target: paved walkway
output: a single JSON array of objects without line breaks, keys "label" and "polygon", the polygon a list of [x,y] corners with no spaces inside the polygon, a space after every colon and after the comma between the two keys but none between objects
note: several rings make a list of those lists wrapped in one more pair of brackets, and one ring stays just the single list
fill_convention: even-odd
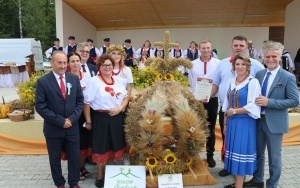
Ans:
[{"label": "paved walkway", "polygon": [[[16,188],[14,187],[23,188],[54,188],[55,186],[52,180],[49,164],[48,155],[0,155],[0,188]],[[283,161],[282,162],[283,166],[281,178],[278,187],[283,188],[300,188],[300,145],[298,146],[283,147],[282,152]],[[185,188],[222,188],[226,185],[230,184],[234,182],[234,178],[232,175],[225,177],[221,177],[217,174],[223,167],[220,157],[220,151],[214,153],[217,164],[215,168],[209,169],[210,173],[217,179],[217,184],[208,186],[185,186]],[[94,182],[97,175],[96,166],[86,165],[86,168],[92,173],[91,177],[79,183],[82,188],[95,188]],[[7,101],[13,100],[19,98],[16,92],[16,88],[0,88],[0,94],[4,96]],[[63,161],[62,164],[64,177],[67,177],[67,162]],[[267,178],[269,174],[267,165],[266,164],[265,175]],[[201,153],[201,158],[206,158],[205,153]],[[246,180],[246,181],[251,179],[250,175]]]},{"label": "paved walkway", "polygon": [[[50,170],[49,163],[47,155],[0,155],[0,187],[3,188],[54,188],[55,186],[53,183],[52,178],[50,174]],[[299,161],[300,157],[300,146],[290,146],[288,147],[283,147],[282,153],[283,159],[283,166],[282,175],[279,183],[279,187],[284,188],[300,188],[300,165]],[[232,175],[226,177],[222,177],[218,176],[218,172],[222,169],[223,166],[220,160],[220,153],[219,151],[215,153],[215,158],[218,165],[214,168],[210,168],[209,170],[213,176],[217,179],[217,184],[208,186],[185,186],[185,188],[222,188],[226,185],[232,183],[234,179]],[[87,169],[92,173],[91,177],[79,183],[82,188],[95,188],[94,184],[96,176],[96,166],[86,165]],[[62,163],[63,173],[66,178],[67,176],[67,162],[63,161]],[[268,177],[268,169],[266,167],[265,176]],[[201,157],[204,158],[205,154],[201,152]],[[247,177],[247,180],[251,179],[251,177]]]}]

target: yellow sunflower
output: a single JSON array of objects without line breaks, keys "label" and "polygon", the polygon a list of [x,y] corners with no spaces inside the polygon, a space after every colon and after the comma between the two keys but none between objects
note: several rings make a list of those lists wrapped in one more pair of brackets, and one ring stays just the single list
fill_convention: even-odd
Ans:
[{"label": "yellow sunflower", "polygon": [[147,157],[146,160],[146,164],[147,168],[151,169],[155,168],[158,164],[158,160],[154,157]]},{"label": "yellow sunflower", "polygon": [[174,75],[172,74],[166,74],[164,77],[165,80],[174,80]]},{"label": "yellow sunflower", "polygon": [[162,74],[158,73],[157,75],[156,73],[156,79],[161,80],[162,80],[163,77]]},{"label": "yellow sunflower", "polygon": [[168,164],[172,164],[176,162],[177,158],[173,153],[171,153],[167,154],[164,158],[164,161]]},{"label": "yellow sunflower", "polygon": [[186,160],[186,165],[189,166],[192,164],[193,160],[194,159],[188,158]]}]

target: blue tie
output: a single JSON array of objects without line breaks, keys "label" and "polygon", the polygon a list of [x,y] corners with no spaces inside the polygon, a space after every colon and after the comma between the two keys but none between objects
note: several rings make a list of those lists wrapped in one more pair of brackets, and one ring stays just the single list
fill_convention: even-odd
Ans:
[{"label": "blue tie", "polygon": [[[271,72],[267,72],[267,74],[263,83],[262,89],[261,92],[262,90],[262,95],[265,96],[266,96],[267,89],[269,77],[271,74]],[[261,111],[263,112],[264,111],[264,107],[261,107]]]}]

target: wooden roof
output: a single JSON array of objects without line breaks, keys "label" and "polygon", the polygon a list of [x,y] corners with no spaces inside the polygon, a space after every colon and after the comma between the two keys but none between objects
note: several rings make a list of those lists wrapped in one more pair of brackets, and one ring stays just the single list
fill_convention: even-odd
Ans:
[{"label": "wooden roof", "polygon": [[254,27],[285,26],[285,14],[286,6],[294,0],[63,0],[66,3],[91,23],[99,30],[112,30],[133,29],[166,28],[208,27],[242,27],[247,26]]}]

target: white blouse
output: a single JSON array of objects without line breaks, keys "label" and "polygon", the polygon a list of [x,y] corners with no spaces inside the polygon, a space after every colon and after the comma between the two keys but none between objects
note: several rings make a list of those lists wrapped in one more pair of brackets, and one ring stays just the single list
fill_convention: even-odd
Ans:
[{"label": "white blouse", "polygon": [[123,101],[127,96],[127,92],[126,88],[123,87],[122,83],[118,80],[115,79],[115,83],[112,85],[107,85],[97,76],[91,78],[87,85],[85,90],[83,90],[84,99],[84,103],[89,104],[90,104],[91,108],[95,110],[111,110],[119,106],[120,106]]},{"label": "white blouse", "polygon": [[[115,75],[113,76],[115,80],[117,80],[121,82],[125,87],[126,89],[127,85],[128,84],[132,84],[133,82],[133,77],[132,72],[130,68],[126,66],[124,66],[118,75]],[[116,72],[115,69],[114,72]]]},{"label": "white blouse", "polygon": [[[242,107],[244,108],[249,112],[248,115],[255,119],[256,119],[260,118],[261,110],[260,106],[258,106],[255,104],[255,100],[261,93],[261,87],[258,80],[252,76],[250,76],[242,83],[237,86],[235,85],[236,75],[234,78],[230,79],[226,92],[230,87],[230,90],[237,89],[235,90],[239,90],[244,87],[249,83],[248,87],[247,104],[244,106]],[[224,98],[225,99],[222,106],[222,111],[225,112],[226,112],[228,108],[227,91],[226,94]],[[250,80],[251,77],[251,82]]]}]

